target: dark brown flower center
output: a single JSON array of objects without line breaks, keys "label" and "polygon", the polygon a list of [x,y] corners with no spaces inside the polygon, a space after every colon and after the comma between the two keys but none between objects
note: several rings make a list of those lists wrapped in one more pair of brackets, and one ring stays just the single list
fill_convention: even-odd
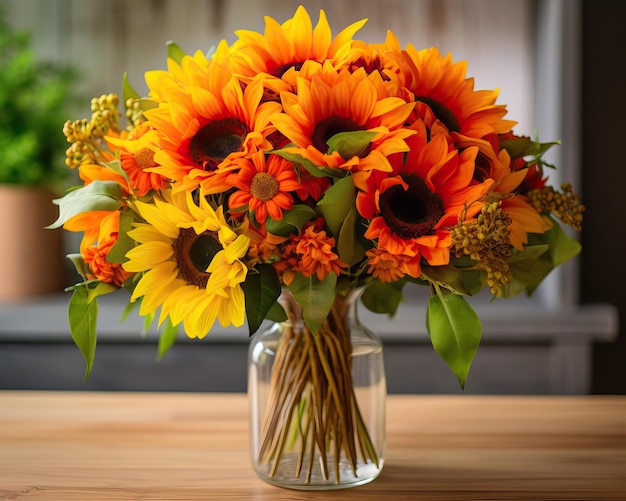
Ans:
[{"label": "dark brown flower center", "polygon": [[210,171],[215,170],[218,164],[226,158],[230,153],[241,151],[244,140],[249,131],[248,127],[237,119],[231,118],[211,122],[200,129],[191,140],[190,145],[190,149],[193,160],[205,170]]},{"label": "dark brown flower center", "polygon": [[416,100],[424,103],[430,107],[436,118],[440,120],[447,128],[451,132],[460,132],[460,125],[457,119],[453,113],[441,103],[429,97],[416,97]]},{"label": "dark brown flower center", "polygon": [[266,201],[272,199],[279,191],[280,186],[279,183],[273,175],[265,172],[258,172],[253,178],[250,185],[250,192],[257,200]]},{"label": "dark brown flower center", "polygon": [[174,244],[174,254],[177,264],[180,276],[187,284],[196,286],[200,288],[205,288],[207,284],[210,274],[206,271],[216,254],[224,248],[220,243],[216,232],[206,231],[198,235],[193,228],[184,228],[179,231],[179,235]]},{"label": "dark brown flower center", "polygon": [[328,149],[327,141],[336,134],[343,132],[349,132],[363,130],[365,129],[356,123],[348,119],[339,117],[330,117],[319,122],[315,127],[312,138],[313,146],[319,151],[323,153],[327,153]]},{"label": "dark brown flower center", "polygon": [[404,239],[418,238],[422,236],[432,234],[437,223],[445,213],[443,203],[440,197],[429,190],[423,180],[415,175],[403,180],[408,184],[408,189],[404,190],[402,186],[396,185],[382,193],[379,200],[382,218],[393,233]]},{"label": "dark brown flower center", "polygon": [[290,63],[276,67],[272,71],[268,72],[273,76],[279,78],[290,69],[293,68],[297,71],[299,71],[303,65],[303,62],[294,62]]}]

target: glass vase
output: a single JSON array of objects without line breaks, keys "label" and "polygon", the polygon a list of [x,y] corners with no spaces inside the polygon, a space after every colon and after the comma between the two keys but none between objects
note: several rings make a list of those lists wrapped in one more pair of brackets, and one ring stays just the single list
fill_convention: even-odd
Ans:
[{"label": "glass vase", "polygon": [[280,301],[288,315],[288,320],[256,334],[251,341],[249,351],[248,392],[250,407],[251,460],[256,473],[267,482],[286,488],[319,490],[348,488],[368,483],[378,476],[384,464],[386,395],[386,383],[381,340],[357,321],[356,310],[359,293],[354,291],[344,297],[337,296],[326,320],[316,333],[312,333],[303,322],[301,309],[288,292],[282,293]]}]

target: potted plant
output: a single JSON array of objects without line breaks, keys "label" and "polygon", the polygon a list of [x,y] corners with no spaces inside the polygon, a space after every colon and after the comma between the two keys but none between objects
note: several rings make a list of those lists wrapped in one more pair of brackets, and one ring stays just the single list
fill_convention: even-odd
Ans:
[{"label": "potted plant", "polygon": [[77,71],[70,66],[38,60],[31,46],[30,33],[13,31],[0,10],[0,227],[3,233],[3,241],[0,249],[0,300],[8,300],[61,290],[65,276],[62,235],[44,229],[55,217],[55,208],[50,201],[60,194],[68,182],[68,170],[64,163],[64,154],[67,144],[62,131],[63,117],[67,115]]}]

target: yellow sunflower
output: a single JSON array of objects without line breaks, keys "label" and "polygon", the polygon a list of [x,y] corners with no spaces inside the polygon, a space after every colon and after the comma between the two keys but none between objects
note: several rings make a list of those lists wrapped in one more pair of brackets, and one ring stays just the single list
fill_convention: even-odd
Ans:
[{"label": "yellow sunflower", "polygon": [[172,193],[166,192],[163,199],[154,198],[153,203],[135,202],[135,208],[146,222],[137,224],[128,234],[139,244],[127,253],[128,260],[124,265],[125,271],[141,273],[131,298],[131,302],[141,298],[140,315],[154,315],[160,307],[159,326],[168,316],[173,325],[183,322],[186,334],[193,338],[206,336],[217,318],[222,326],[242,326],[245,315],[244,294],[240,284],[245,280],[248,270],[242,260],[249,246],[249,238],[238,234],[227,224],[221,208],[214,210],[203,195],[196,204],[191,193]]}]

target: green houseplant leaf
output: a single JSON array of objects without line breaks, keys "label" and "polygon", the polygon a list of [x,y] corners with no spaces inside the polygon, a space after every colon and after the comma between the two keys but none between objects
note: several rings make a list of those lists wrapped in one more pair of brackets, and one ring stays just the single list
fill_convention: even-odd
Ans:
[{"label": "green houseplant leaf", "polygon": [[479,346],[481,337],[481,326],[480,319],[463,296],[454,294],[434,285],[435,294],[429,298],[426,316],[426,326],[434,349],[447,364],[457,378],[463,389],[474,357]]}]

